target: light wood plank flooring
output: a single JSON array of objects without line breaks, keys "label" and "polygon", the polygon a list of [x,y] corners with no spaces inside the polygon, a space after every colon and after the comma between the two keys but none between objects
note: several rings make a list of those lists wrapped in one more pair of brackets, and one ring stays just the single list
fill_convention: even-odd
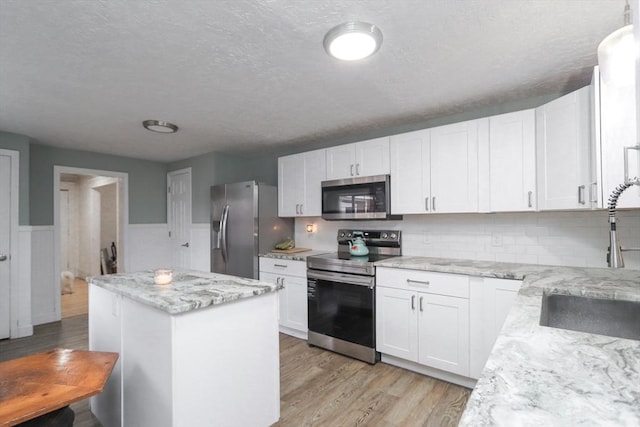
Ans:
[{"label": "light wood plank flooring", "polygon": [[[305,341],[281,334],[280,338],[281,372],[281,419],[275,426],[381,426],[385,427],[406,426],[456,426],[471,390],[398,368],[382,363],[371,365],[307,345]],[[61,321],[35,327],[34,337],[0,341],[0,361],[11,359],[57,347],[87,349],[87,315],[66,318]],[[76,413],[75,427],[102,427],[98,420],[90,413],[87,400],[71,406]]]},{"label": "light wood plank flooring", "polygon": [[61,316],[63,319],[88,313],[88,285],[86,281],[77,277],[74,281],[73,293],[65,294],[61,295]]}]

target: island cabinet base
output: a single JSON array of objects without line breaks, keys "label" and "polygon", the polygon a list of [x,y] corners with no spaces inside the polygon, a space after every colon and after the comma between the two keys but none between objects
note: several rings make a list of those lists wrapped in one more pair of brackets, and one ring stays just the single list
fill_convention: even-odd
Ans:
[{"label": "island cabinet base", "polygon": [[91,410],[105,427],[134,426],[163,426],[186,427],[209,426],[268,426],[279,420],[279,349],[276,292],[174,315],[92,285],[89,297],[89,345],[91,350],[112,351],[120,353],[120,358],[103,393],[91,399]]}]

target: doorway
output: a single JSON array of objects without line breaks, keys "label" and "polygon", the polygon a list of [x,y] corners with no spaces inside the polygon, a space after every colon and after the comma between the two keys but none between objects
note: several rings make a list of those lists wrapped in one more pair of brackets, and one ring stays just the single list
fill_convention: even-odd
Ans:
[{"label": "doorway", "polygon": [[126,174],[112,172],[59,167],[55,167],[55,182],[57,186],[54,193],[54,223],[56,242],[56,265],[60,296],[59,301],[61,319],[88,313],[88,286],[85,279],[90,276],[115,273],[124,269],[125,237],[127,218]]},{"label": "doorway", "polygon": [[18,235],[18,168],[19,156],[18,152],[0,149],[0,276],[0,340],[12,336],[18,336],[18,292],[18,245],[17,241]]}]

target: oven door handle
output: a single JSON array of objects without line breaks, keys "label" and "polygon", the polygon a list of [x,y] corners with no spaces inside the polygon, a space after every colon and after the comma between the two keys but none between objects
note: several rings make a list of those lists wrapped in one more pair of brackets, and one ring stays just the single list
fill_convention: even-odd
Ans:
[{"label": "oven door handle", "polygon": [[336,273],[321,271],[311,270],[307,270],[307,278],[312,279],[324,280],[339,283],[351,284],[352,285],[366,286],[373,290],[374,284],[374,277],[361,276]]}]

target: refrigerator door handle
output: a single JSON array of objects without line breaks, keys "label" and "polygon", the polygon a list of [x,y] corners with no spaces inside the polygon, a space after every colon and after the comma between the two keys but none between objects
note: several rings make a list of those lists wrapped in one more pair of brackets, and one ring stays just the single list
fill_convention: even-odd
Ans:
[{"label": "refrigerator door handle", "polygon": [[221,242],[220,246],[223,260],[226,264],[227,260],[227,227],[228,219],[229,205],[225,205],[223,211],[221,219],[220,234],[219,233]]}]

